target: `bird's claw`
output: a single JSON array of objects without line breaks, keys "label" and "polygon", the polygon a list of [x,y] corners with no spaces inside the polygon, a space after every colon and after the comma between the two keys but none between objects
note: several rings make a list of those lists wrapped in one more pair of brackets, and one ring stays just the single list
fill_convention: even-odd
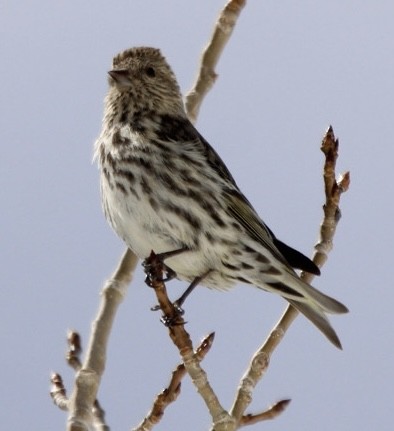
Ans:
[{"label": "bird's claw", "polygon": [[183,316],[185,312],[184,309],[180,306],[182,305],[177,302],[179,301],[175,301],[173,304],[174,307],[178,315],[182,316],[182,314]]},{"label": "bird's claw", "polygon": [[165,273],[165,277],[158,277],[153,275],[153,270],[152,272],[150,267],[149,269],[149,263],[148,265],[142,264],[144,265],[144,269],[146,273],[145,282],[148,286],[153,288],[155,283],[160,282],[166,283],[166,282],[170,281],[175,278],[176,278],[176,272],[171,269],[167,267],[164,269]]},{"label": "bird's claw", "polygon": [[[177,276],[176,272],[164,264],[163,260],[164,254],[159,254],[155,255],[152,251],[152,254],[142,262],[142,265],[146,274],[145,282],[149,287],[153,287],[154,283],[161,282],[165,283],[173,279]],[[158,273],[157,269],[157,265],[161,265],[165,274],[165,277],[160,277],[156,274]]]},{"label": "bird's claw", "polygon": [[164,268],[165,276],[162,281],[165,282],[171,281],[173,279],[177,277],[177,275],[175,271],[165,265],[164,264]]},{"label": "bird's claw", "polygon": [[[178,303],[178,301],[175,301],[173,304],[175,310],[177,314],[177,315],[182,316],[186,313],[185,312],[183,308]],[[153,311],[157,311],[161,309],[160,305],[157,304],[157,305],[151,307],[150,310]]]},{"label": "bird's claw", "polygon": [[167,316],[163,315],[160,319],[160,320],[165,326],[169,328],[174,326],[183,325],[187,323],[181,318],[181,314],[178,314],[178,312],[176,312],[175,315],[171,316]]}]

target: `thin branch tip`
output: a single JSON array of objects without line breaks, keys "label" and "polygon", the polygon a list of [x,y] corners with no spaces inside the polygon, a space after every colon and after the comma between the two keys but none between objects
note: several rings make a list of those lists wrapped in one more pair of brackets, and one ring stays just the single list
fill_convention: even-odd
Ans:
[{"label": "thin branch tip", "polygon": [[252,425],[263,421],[270,420],[274,419],[284,412],[285,409],[287,408],[291,401],[291,399],[284,399],[274,404],[264,411],[260,413],[256,414],[247,414],[241,417],[240,426]]},{"label": "thin branch tip", "polygon": [[78,332],[74,330],[69,330],[67,333],[67,339],[68,349],[66,353],[66,361],[70,367],[77,371],[82,367],[80,356],[82,352],[82,347],[81,338]]},{"label": "thin branch tip", "polygon": [[349,189],[351,180],[350,173],[351,172],[347,171],[339,176],[337,183],[341,193],[345,192]]},{"label": "thin branch tip", "polygon": [[50,377],[51,386],[50,393],[53,402],[56,406],[62,410],[68,410],[68,399],[66,393],[66,391],[61,375],[57,373],[53,372]]},{"label": "thin branch tip", "polygon": [[282,412],[283,411],[288,407],[291,402],[291,399],[284,399],[279,401],[274,405],[277,410]]},{"label": "thin branch tip", "polygon": [[230,0],[225,7],[226,8],[227,8],[233,12],[235,12],[239,13],[246,4],[246,0]]},{"label": "thin branch tip", "polygon": [[208,336],[204,337],[204,338],[201,343],[201,347],[203,347],[207,346],[208,350],[211,347],[214,341],[215,337],[215,332],[211,332]]}]

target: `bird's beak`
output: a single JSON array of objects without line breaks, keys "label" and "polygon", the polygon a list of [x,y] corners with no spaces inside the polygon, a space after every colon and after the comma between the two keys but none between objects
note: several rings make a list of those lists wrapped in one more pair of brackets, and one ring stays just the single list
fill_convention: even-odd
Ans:
[{"label": "bird's beak", "polygon": [[131,82],[128,71],[127,69],[115,69],[108,71],[109,76],[111,77],[116,84],[123,87],[132,85],[131,84]]}]

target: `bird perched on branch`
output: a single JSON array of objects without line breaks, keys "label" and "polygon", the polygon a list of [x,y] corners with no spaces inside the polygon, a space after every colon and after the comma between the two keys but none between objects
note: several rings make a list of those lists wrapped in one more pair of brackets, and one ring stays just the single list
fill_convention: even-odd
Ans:
[{"label": "bird perched on branch", "polygon": [[173,72],[159,50],[147,47],[139,47],[126,50],[115,57],[109,75],[109,89],[105,101],[105,108],[101,134],[96,142],[95,153],[100,169],[102,202],[106,218],[117,234],[139,258],[146,259],[152,251],[163,254],[166,267],[173,271],[178,279],[191,283],[193,287],[198,284],[217,289],[227,289],[238,283],[250,284],[267,291],[279,294],[319,328],[335,346],[342,346],[325,313],[344,313],[348,311],[343,304],[317,290],[299,278],[293,267],[318,275],[318,267],[305,256],[277,239],[239,189],[229,170],[216,152],[190,122],[185,111],[181,93]]}]

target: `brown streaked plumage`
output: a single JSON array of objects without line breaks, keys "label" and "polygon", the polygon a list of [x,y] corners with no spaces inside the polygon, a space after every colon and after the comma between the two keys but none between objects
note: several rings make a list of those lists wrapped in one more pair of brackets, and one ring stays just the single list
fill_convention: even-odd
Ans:
[{"label": "brown streaked plumage", "polygon": [[200,283],[211,288],[227,289],[239,281],[278,294],[287,300],[321,330],[334,345],[341,347],[340,342],[325,313],[346,313],[348,308],[336,300],[320,292],[300,279],[293,267],[319,275],[319,268],[305,256],[277,239],[239,189],[231,174],[220,157],[189,121],[185,112],[181,94],[174,74],[159,50],[146,47],[127,49],[113,59],[113,68],[109,73],[109,90],[106,98],[102,131],[96,143],[96,153],[101,172],[101,189],[104,212],[113,229],[140,258],[145,259],[153,249],[157,254],[180,249],[186,250],[165,260],[166,265],[176,272],[178,278],[190,282],[202,279]]}]

